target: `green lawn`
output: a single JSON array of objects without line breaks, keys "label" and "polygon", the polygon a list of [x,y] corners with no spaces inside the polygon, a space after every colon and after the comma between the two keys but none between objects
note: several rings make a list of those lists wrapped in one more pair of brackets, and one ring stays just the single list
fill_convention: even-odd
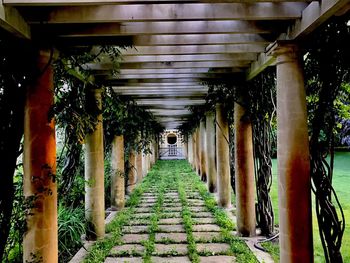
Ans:
[{"label": "green lawn", "polygon": [[[344,262],[350,262],[350,189],[349,191],[350,183],[350,152],[337,152],[335,156],[335,164],[333,180],[333,185],[338,195],[340,201],[344,210],[345,217],[346,221],[346,227],[343,239],[342,249],[342,253]],[[315,263],[321,263],[325,262],[321,242],[319,238],[317,220],[314,212],[313,215],[314,242],[315,256]],[[275,158],[273,161],[273,184],[271,194],[275,212],[276,224],[278,224],[278,205],[277,182],[277,161]]]}]

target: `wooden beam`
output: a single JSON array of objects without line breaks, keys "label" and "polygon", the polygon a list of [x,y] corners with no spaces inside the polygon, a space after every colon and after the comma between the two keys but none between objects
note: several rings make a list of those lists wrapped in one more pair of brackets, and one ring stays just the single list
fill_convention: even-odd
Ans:
[{"label": "wooden beam", "polygon": [[109,77],[105,79],[110,80],[115,80],[132,79],[130,80],[139,79],[187,79],[192,78],[196,79],[213,78],[219,78],[219,76],[211,74],[212,75],[202,74],[187,73],[185,74],[151,74],[141,75],[137,74],[123,75],[119,75],[116,77]]},{"label": "wooden beam", "polygon": [[160,90],[165,90],[169,89],[174,90],[188,90],[186,89],[195,90],[203,90],[201,89],[207,90],[208,88],[203,86],[197,85],[190,84],[192,85],[190,85],[186,83],[175,83],[181,85],[172,85],[174,86],[168,85],[158,85],[152,86],[154,85],[148,86],[143,85],[133,86],[112,86],[113,90],[122,90],[120,91],[127,90],[151,90],[155,89]]},{"label": "wooden beam", "polygon": [[46,13],[45,10],[38,8],[38,12],[32,11],[28,18],[30,22],[51,23],[92,23],[115,22],[131,22],[154,21],[174,21],[197,20],[287,20],[296,19],[301,17],[301,11],[307,6],[303,3],[292,3],[284,2],[282,3],[229,3],[203,4],[199,3],[191,4],[157,4],[135,5],[109,5],[87,6],[57,7]]},{"label": "wooden beam", "polygon": [[234,73],[233,69],[227,68],[218,68],[213,71],[208,72],[209,68],[185,68],[175,69],[169,68],[171,69],[164,68],[166,69],[121,69],[119,73],[120,75],[128,74],[174,74],[195,73],[202,73],[213,74],[217,73],[228,74]]},{"label": "wooden beam", "polygon": [[164,21],[162,22],[142,22],[122,23],[74,24],[32,24],[33,32],[35,32],[38,37],[44,34],[48,36],[57,36],[64,39],[85,38],[103,37],[105,38],[119,36],[126,36],[135,35],[139,36],[146,35],[193,34],[211,34],[215,33],[238,34],[264,34],[271,33],[274,29],[270,26],[263,26],[259,25],[254,21],[176,21],[168,22]]},{"label": "wooden beam", "polygon": [[[304,9],[302,13],[302,17],[294,23],[294,25],[290,27],[287,34],[281,34],[278,38],[278,40],[299,40],[303,38],[309,34],[333,15],[340,11],[344,8],[349,5],[349,0],[322,0],[319,2],[312,2]],[[253,78],[266,68],[268,66],[274,63],[275,60],[272,57],[262,53],[259,57],[257,61],[251,65],[250,69],[247,74],[247,79],[249,80]]]},{"label": "wooden beam", "polygon": [[15,8],[11,7],[5,6],[0,2],[0,27],[4,29],[14,35],[18,37],[26,39],[30,39],[31,37],[31,31],[29,26],[20,14]]},{"label": "wooden beam", "polygon": [[265,44],[238,44],[236,45],[197,45],[175,46],[161,46],[157,47],[153,46],[145,46],[132,48],[122,52],[123,55],[173,55],[196,54],[223,54],[246,53],[259,53],[265,51]]}]

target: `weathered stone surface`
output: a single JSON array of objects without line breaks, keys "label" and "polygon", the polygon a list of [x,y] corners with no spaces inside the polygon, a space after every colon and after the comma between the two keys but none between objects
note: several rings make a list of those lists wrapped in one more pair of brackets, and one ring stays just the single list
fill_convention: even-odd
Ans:
[{"label": "weathered stone surface", "polygon": [[203,254],[215,255],[216,254],[226,254],[230,253],[230,246],[226,243],[198,243],[197,245],[197,249],[198,253]]},{"label": "weathered stone surface", "polygon": [[131,220],[126,223],[126,225],[145,225],[149,224],[149,219],[147,218],[141,218],[137,219]]},{"label": "weathered stone surface", "polygon": [[153,254],[156,255],[171,255],[175,256],[180,255],[186,255],[187,253],[187,244],[155,244],[155,250]]},{"label": "weathered stone surface", "polygon": [[111,257],[107,257],[104,263],[142,263],[143,261],[142,257],[117,257],[119,258]]},{"label": "weathered stone surface", "polygon": [[133,226],[129,226],[123,227],[123,233],[127,234],[131,234],[146,233],[148,232],[148,226],[144,225],[137,225]]},{"label": "weathered stone surface", "polygon": [[152,207],[157,203],[154,202],[142,202],[138,204],[137,208],[141,208]]},{"label": "weathered stone surface", "polygon": [[187,257],[151,257],[151,262],[156,263],[189,263],[191,262],[189,258]]},{"label": "weathered stone surface", "polygon": [[126,234],[122,236],[121,241],[126,244],[130,244],[141,243],[143,241],[144,241],[148,240],[149,236],[148,234]]},{"label": "weathered stone surface", "polygon": [[191,212],[206,212],[209,210],[204,206],[190,206],[189,209]]},{"label": "weathered stone surface", "polygon": [[182,225],[160,225],[158,226],[159,232],[185,232],[184,226]]},{"label": "weathered stone surface", "polygon": [[196,241],[205,242],[209,242],[213,240],[213,239],[217,240],[221,238],[221,233],[219,232],[194,232],[192,233],[195,240]]},{"label": "weathered stone surface", "polygon": [[194,213],[193,211],[192,216],[192,217],[199,218],[203,217],[212,218],[214,217],[211,212],[198,212]]},{"label": "weathered stone surface", "polygon": [[152,209],[151,207],[141,207],[139,208],[135,208],[135,213],[149,213],[153,210]]},{"label": "weathered stone surface", "polygon": [[209,256],[205,257],[200,257],[200,263],[232,263],[236,262],[234,256]]},{"label": "weathered stone surface", "polygon": [[156,233],[155,238],[156,242],[168,242],[178,243],[182,243],[187,241],[187,234],[185,233]]},{"label": "weathered stone surface", "polygon": [[215,224],[215,222],[216,222],[214,218],[210,217],[210,218],[203,217],[205,218],[193,218],[193,223],[196,224]]},{"label": "weathered stone surface", "polygon": [[182,224],[183,221],[182,218],[163,218],[165,219],[160,219],[158,223],[158,224],[162,225],[160,224],[166,224],[164,225],[170,224],[168,225],[175,224]]},{"label": "weathered stone surface", "polygon": [[127,244],[125,245],[121,245],[113,247],[110,253],[111,256],[126,255],[124,254],[133,255],[142,255],[145,249],[144,246],[137,244]]},{"label": "weathered stone surface", "polygon": [[220,227],[218,225],[212,224],[201,224],[199,225],[193,225],[193,231],[202,232],[218,232],[220,231]]},{"label": "weathered stone surface", "polygon": [[170,207],[164,207],[163,210],[165,212],[180,212],[182,211],[182,207],[180,206],[174,206]]},{"label": "weathered stone surface", "polygon": [[140,218],[147,218],[151,217],[152,213],[138,213],[134,214],[134,217],[135,219]]},{"label": "weathered stone surface", "polygon": [[182,218],[182,216],[180,212],[163,212],[161,216],[163,218]]}]

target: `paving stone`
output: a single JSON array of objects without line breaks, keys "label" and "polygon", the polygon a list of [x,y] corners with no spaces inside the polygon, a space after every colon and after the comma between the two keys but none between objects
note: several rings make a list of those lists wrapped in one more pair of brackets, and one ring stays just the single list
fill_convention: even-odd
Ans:
[{"label": "paving stone", "polygon": [[153,203],[149,202],[142,202],[138,204],[137,208],[141,208],[152,207],[157,203],[151,202]]},{"label": "paving stone", "polygon": [[180,206],[176,206],[172,207],[164,207],[163,210],[165,212],[180,212],[182,211],[182,207]]},{"label": "paving stone", "polygon": [[191,262],[189,258],[187,257],[151,257],[151,262],[156,263],[189,263]]},{"label": "paving stone", "polygon": [[205,217],[203,218],[193,218],[193,223],[196,224],[215,224],[216,222],[214,218],[210,217],[211,218]]},{"label": "paving stone", "polygon": [[182,218],[182,216],[180,212],[163,212],[161,216],[161,218]]},{"label": "paving stone", "polygon": [[236,262],[234,256],[208,256],[206,257],[200,257],[199,259],[200,263],[232,263]]},{"label": "paving stone", "polygon": [[131,234],[146,233],[148,232],[148,229],[149,227],[145,225],[136,225],[134,226],[127,226],[123,227],[123,233],[127,234]]},{"label": "paving stone", "polygon": [[202,232],[219,232],[221,230],[219,226],[215,224],[201,224],[197,225],[193,225],[193,231]]},{"label": "paving stone", "polygon": [[142,243],[140,242],[144,241],[148,240],[149,236],[148,234],[126,234],[122,236],[121,241],[126,244],[133,244]]},{"label": "paving stone", "polygon": [[221,233],[219,232],[192,232],[194,238],[196,242],[200,241],[201,242],[209,242],[215,239],[217,240],[221,238]]},{"label": "paving stone", "polygon": [[201,200],[193,199],[189,199],[188,202],[189,205],[193,205],[195,206],[199,205],[201,206],[205,205],[205,202]]},{"label": "paving stone", "polygon": [[181,204],[179,200],[178,201],[174,202],[176,201],[172,202],[174,201],[168,202],[163,202],[163,207],[175,207],[173,206],[177,207],[175,206],[181,206]]},{"label": "paving stone", "polygon": [[135,213],[149,213],[153,210],[152,209],[151,207],[141,207],[139,208],[135,208]]},{"label": "paving stone", "polygon": [[196,244],[197,252],[200,254],[212,255],[223,254],[229,254],[230,252],[230,246],[226,243],[198,243]]},{"label": "paving stone", "polygon": [[120,255],[125,256],[126,254],[131,255],[142,255],[145,249],[144,246],[137,244],[128,244],[124,245],[114,246],[110,252],[110,256],[116,256]]},{"label": "paving stone", "polygon": [[187,249],[187,244],[155,244],[155,251],[152,253],[155,255],[170,255],[174,256],[181,255],[186,255],[188,250]]},{"label": "paving stone", "polygon": [[126,225],[132,226],[133,225],[145,225],[149,224],[149,219],[147,218],[140,218],[138,219],[134,219],[127,222],[126,221]]},{"label": "paving stone", "polygon": [[140,202],[157,202],[157,198],[149,197],[144,197],[140,199]]},{"label": "paving stone", "polygon": [[170,242],[177,243],[182,243],[187,241],[187,234],[185,233],[156,233],[155,237],[155,241],[160,243],[161,242],[172,241]]},{"label": "paving stone", "polygon": [[158,225],[159,232],[185,232],[184,226],[182,225]]},{"label": "paving stone", "polygon": [[208,218],[214,218],[214,217],[211,212],[198,212],[194,213],[193,211],[192,216],[192,217],[197,218],[207,217]]},{"label": "paving stone", "polygon": [[190,206],[189,209],[191,212],[206,212],[209,210],[204,206]]},{"label": "paving stone", "polygon": [[107,257],[104,263],[142,263],[143,261],[142,257],[117,257],[119,258],[111,257]]},{"label": "paving stone", "polygon": [[153,213],[136,213],[132,216],[134,216],[134,219],[143,218],[147,218],[151,217]]},{"label": "paving stone", "polygon": [[160,219],[158,223],[159,225],[162,224],[181,224],[183,222],[182,218],[163,218],[165,219]]}]

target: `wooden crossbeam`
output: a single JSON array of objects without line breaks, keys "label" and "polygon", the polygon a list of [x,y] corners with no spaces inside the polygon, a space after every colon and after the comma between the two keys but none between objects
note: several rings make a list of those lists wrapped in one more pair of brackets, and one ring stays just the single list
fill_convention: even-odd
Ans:
[{"label": "wooden crossbeam", "polygon": [[57,7],[47,11],[47,13],[42,9],[38,8],[37,13],[33,9],[27,19],[32,22],[57,23],[92,23],[115,22],[169,21],[204,20],[287,20],[300,18],[302,9],[307,5],[303,3],[296,3],[284,2],[282,3],[227,3],[205,4],[200,3],[190,4],[186,3],[182,4],[157,4],[135,5],[105,5],[87,6]]},{"label": "wooden crossbeam", "polygon": [[226,74],[231,74],[235,71],[229,68],[218,68],[213,71],[208,72],[210,68],[186,68],[174,69],[170,69],[164,68],[166,69],[121,69],[119,73],[122,75],[129,74],[141,74],[139,75],[146,74],[175,74],[196,73],[200,73],[213,74],[217,73]]},{"label": "wooden crossbeam", "polygon": [[0,27],[18,37],[26,39],[30,39],[31,37],[31,31],[29,26],[22,16],[21,15],[15,8],[11,7],[5,6],[0,2]]}]

